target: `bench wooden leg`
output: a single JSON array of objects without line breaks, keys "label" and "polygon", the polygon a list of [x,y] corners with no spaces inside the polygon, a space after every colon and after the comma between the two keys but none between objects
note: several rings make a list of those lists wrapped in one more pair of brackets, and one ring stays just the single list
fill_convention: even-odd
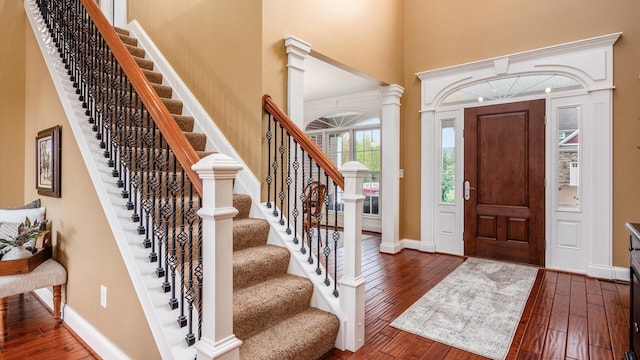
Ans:
[{"label": "bench wooden leg", "polygon": [[57,324],[61,322],[61,285],[54,285],[53,288],[53,310],[54,320]]},{"label": "bench wooden leg", "polygon": [[8,334],[8,330],[6,322],[7,318],[8,304],[8,298],[6,297],[0,299],[0,343],[4,343],[6,341]]}]

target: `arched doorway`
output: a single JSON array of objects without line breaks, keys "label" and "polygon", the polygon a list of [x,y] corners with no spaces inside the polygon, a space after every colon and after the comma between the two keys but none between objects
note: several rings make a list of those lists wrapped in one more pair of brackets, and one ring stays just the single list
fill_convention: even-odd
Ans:
[{"label": "arched doorway", "polygon": [[[611,131],[612,125],[613,45],[621,34],[617,33],[594,38],[417,74],[422,83],[421,126],[421,169],[421,240],[412,246],[427,251],[435,251],[462,255],[464,251],[463,235],[466,221],[464,214],[465,199],[474,186],[465,184],[465,141],[464,109],[483,107],[489,104],[502,104],[539,99],[545,100],[544,141],[544,224],[545,267],[576,272],[604,278],[618,277],[612,265],[612,213],[611,198],[612,150]],[[456,162],[447,164],[447,154],[454,154]],[[447,174],[442,164],[448,166],[453,175]],[[448,198],[442,198],[445,188],[449,193]],[[486,228],[490,230],[492,222],[487,219]]]}]

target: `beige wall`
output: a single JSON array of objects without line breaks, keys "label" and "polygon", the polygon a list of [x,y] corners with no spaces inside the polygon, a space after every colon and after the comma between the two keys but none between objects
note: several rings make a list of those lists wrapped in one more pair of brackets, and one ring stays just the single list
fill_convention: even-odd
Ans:
[{"label": "beige wall", "polygon": [[640,150],[635,149],[640,142],[638,135],[640,131],[640,82],[638,78],[640,58],[640,23],[636,20],[640,11],[640,2],[630,0],[613,1],[603,0],[572,0],[562,1],[546,0],[527,2],[496,0],[474,3],[462,0],[431,2],[419,0],[405,0],[405,44],[406,64],[401,136],[402,152],[401,167],[405,168],[405,177],[401,190],[401,237],[419,240],[420,228],[419,179],[420,161],[418,156],[420,145],[420,124],[419,111],[420,86],[414,73],[468,62],[621,31],[623,35],[614,48],[614,120],[613,124],[614,180],[613,208],[614,246],[613,259],[616,266],[628,266],[627,235],[623,224],[629,220],[640,221],[640,189],[638,185]]},{"label": "beige wall", "polygon": [[311,44],[312,49],[359,72],[370,76],[388,84],[403,84],[404,55],[403,50],[404,43],[402,22],[403,12],[403,2],[395,0],[335,0],[319,1],[280,0],[263,2],[263,49],[264,59],[263,66],[264,92],[269,93],[281,108],[286,109],[286,89],[287,59],[283,40],[286,35],[293,35]]},{"label": "beige wall", "polygon": [[137,20],[142,26],[244,160],[255,173],[259,174],[261,159],[260,145],[262,116],[261,103],[261,0],[230,1],[226,0],[189,0],[185,1],[163,0],[138,0],[129,2],[129,20]]},{"label": "beige wall", "polygon": [[[68,280],[66,291],[66,303],[100,332],[133,359],[156,359],[160,357],[133,287],[85,166],[78,147],[31,29],[22,38],[24,44],[26,38],[26,71],[25,92],[30,95],[26,98],[26,119],[23,151],[25,155],[24,160],[27,165],[24,172],[25,179],[35,178],[34,155],[34,139],[38,131],[61,124],[62,155],[61,164],[61,198],[40,196],[52,229],[55,248],[54,256],[68,269]],[[31,181],[26,181],[24,194],[20,196],[25,202],[39,197]],[[100,307],[100,284],[107,287],[107,309]]]},{"label": "beige wall", "polygon": [[22,204],[25,184],[24,174],[25,164],[23,160],[24,156],[24,101],[25,53],[24,48],[25,20],[23,5],[21,1],[2,1],[0,3],[0,162],[2,170],[0,172],[0,208]]}]

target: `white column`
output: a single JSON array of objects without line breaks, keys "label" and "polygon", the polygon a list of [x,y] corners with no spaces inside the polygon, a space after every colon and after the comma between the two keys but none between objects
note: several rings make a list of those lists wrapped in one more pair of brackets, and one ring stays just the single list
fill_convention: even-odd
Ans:
[{"label": "white column", "polygon": [[288,56],[288,65],[287,114],[302,130],[304,118],[304,81],[305,61],[311,49],[311,45],[308,43],[291,35],[285,36],[285,45]]},{"label": "white column", "polygon": [[363,177],[369,170],[359,162],[352,161],[344,164],[340,170],[344,177],[345,182],[343,198],[344,204],[344,270],[340,283],[339,292],[340,306],[345,317],[345,346],[347,350],[354,352],[364,345],[365,325],[365,305],[364,301],[365,281],[361,274],[361,268],[362,214],[362,205],[365,197],[362,193]]},{"label": "white column", "polygon": [[202,336],[195,346],[197,350],[197,359],[202,360],[216,359],[233,360],[239,359],[239,348],[242,343],[233,333],[233,294],[231,290],[233,286],[232,265],[233,243],[233,217],[237,214],[237,210],[233,207],[233,182],[238,172],[242,169],[241,165],[227,155],[219,154],[213,154],[204,158],[194,165],[193,169],[198,173],[203,182],[203,206],[198,212],[203,222],[203,293]]},{"label": "white column", "polygon": [[382,154],[381,182],[382,186],[380,194],[381,212],[381,230],[382,228],[380,251],[384,253],[398,253],[402,248],[399,238],[400,192],[399,180],[400,176],[400,99],[404,91],[404,87],[394,84],[386,87],[382,92],[381,132]]}]

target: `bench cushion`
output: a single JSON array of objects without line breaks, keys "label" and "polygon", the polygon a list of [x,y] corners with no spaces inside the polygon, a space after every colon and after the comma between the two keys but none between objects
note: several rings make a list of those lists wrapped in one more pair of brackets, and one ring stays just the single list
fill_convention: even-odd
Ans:
[{"label": "bench cushion", "polygon": [[67,274],[65,268],[53,259],[48,259],[29,273],[23,274],[10,275],[0,276],[0,298],[11,296],[35,290],[41,288],[57,285],[66,284]]}]

